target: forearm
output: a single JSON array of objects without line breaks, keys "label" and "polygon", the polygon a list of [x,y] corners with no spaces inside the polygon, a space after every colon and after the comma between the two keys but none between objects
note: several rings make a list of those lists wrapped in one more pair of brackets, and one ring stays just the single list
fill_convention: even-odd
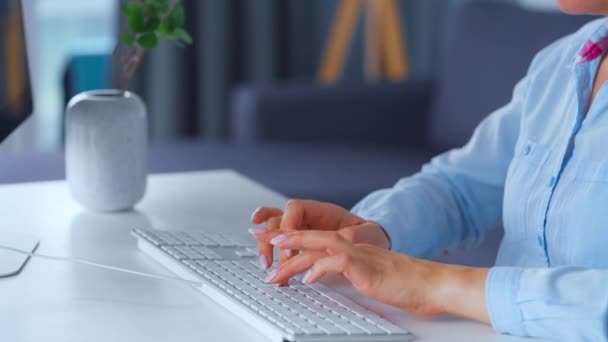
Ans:
[{"label": "forearm", "polygon": [[448,175],[449,171],[443,171],[441,161],[450,157],[445,155],[437,158],[417,175],[403,179],[393,188],[375,192],[367,197],[354,208],[352,212],[366,220],[378,223],[390,237],[392,250],[412,256],[430,259],[445,250],[454,250],[462,246],[467,246],[475,243],[487,228],[495,226],[500,217],[502,202],[502,191],[500,187],[479,183],[459,175]]},{"label": "forearm", "polygon": [[490,323],[487,306],[485,291],[485,282],[490,269],[482,268],[477,268],[435,263],[435,267],[437,267],[437,276],[435,282],[433,299],[438,305],[442,306],[445,313],[467,318],[486,323]]}]

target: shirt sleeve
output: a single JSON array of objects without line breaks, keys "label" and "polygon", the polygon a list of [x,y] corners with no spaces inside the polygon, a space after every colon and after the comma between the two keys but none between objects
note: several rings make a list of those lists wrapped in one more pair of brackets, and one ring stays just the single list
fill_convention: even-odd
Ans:
[{"label": "shirt sleeve", "polygon": [[391,242],[391,249],[406,254],[419,257],[433,257],[440,251],[452,249],[467,243],[475,243],[479,241],[484,231],[501,223],[502,215],[502,201],[507,170],[514,153],[515,146],[519,132],[520,119],[526,96],[528,80],[524,78],[515,88],[511,102],[487,117],[476,129],[470,141],[463,147],[437,156],[416,175],[402,179],[392,188],[374,192],[365,198],[353,208],[352,212],[365,219],[378,223],[385,231]]},{"label": "shirt sleeve", "polygon": [[496,331],[514,335],[573,341],[608,341],[608,270],[589,269],[573,267],[563,267],[535,269],[527,269],[511,267],[496,267],[491,269],[486,282],[486,297],[491,323]]}]

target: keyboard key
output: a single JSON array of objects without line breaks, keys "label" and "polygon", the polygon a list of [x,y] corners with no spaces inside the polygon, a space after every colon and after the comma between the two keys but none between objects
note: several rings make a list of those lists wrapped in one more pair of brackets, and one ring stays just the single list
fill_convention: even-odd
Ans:
[{"label": "keyboard key", "polygon": [[253,257],[257,256],[257,253],[252,252],[248,250],[236,250],[235,253],[238,257],[246,258]]},{"label": "keyboard key", "polygon": [[384,323],[380,325],[380,328],[385,331],[392,335],[398,335],[405,334],[408,332],[407,331],[400,327],[396,325],[389,323]]},{"label": "keyboard key", "polygon": [[346,331],[341,328],[331,324],[325,324],[317,326],[320,328],[320,329],[328,334],[335,335],[346,335]]},{"label": "keyboard key", "polygon": [[351,322],[366,332],[370,334],[380,334],[384,332],[386,332],[378,326],[374,324],[357,322]]},{"label": "keyboard key", "polygon": [[345,330],[348,335],[368,335],[368,333],[362,329],[354,325],[346,323],[338,324],[338,325],[341,329]]},{"label": "keyboard key", "polygon": [[174,247],[167,246],[163,246],[161,249],[168,253],[168,254],[181,261],[182,260],[187,259],[187,256],[184,254],[180,252]]}]

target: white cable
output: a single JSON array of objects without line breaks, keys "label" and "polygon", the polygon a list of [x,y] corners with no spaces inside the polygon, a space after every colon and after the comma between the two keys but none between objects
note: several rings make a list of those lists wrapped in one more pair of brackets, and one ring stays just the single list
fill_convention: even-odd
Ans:
[{"label": "white cable", "polygon": [[61,257],[45,255],[33,252],[29,252],[19,249],[7,246],[0,245],[0,250],[4,250],[15,253],[48,260],[57,261],[61,261],[82,264],[109,270],[131,274],[144,277],[166,280],[182,282],[197,286],[202,286],[201,282],[189,280],[177,277],[160,275],[156,274],[142,272],[123,268],[114,266],[106,265],[78,258]]}]

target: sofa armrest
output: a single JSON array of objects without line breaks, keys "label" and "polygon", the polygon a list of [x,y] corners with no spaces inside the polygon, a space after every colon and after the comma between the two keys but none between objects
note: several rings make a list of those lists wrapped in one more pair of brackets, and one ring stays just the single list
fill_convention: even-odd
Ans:
[{"label": "sofa armrest", "polygon": [[231,134],[237,143],[285,142],[310,142],[321,143],[381,145],[419,145],[424,143],[428,113],[431,104],[433,83],[428,80],[411,80],[406,82],[395,84],[353,84],[333,86],[326,86],[310,83],[272,83],[244,85],[234,90],[231,101]]}]

